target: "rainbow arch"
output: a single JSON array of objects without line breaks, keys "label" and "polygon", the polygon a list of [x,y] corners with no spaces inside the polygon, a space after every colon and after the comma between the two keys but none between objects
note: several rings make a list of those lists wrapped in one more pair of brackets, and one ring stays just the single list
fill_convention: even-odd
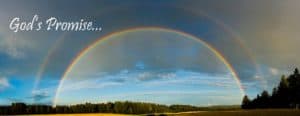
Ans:
[{"label": "rainbow arch", "polygon": [[39,83],[42,78],[43,74],[45,71],[47,67],[50,62],[53,55],[59,48],[61,44],[62,44],[65,39],[65,36],[68,34],[66,33],[62,33],[55,42],[54,44],[55,45],[51,47],[48,51],[42,62],[39,67],[39,69],[36,74],[36,77],[32,91],[38,90],[37,89],[39,85]]},{"label": "rainbow arch", "polygon": [[131,28],[119,31],[113,32],[96,40],[96,41],[89,45],[78,53],[72,60],[68,67],[66,69],[62,76],[62,77],[56,90],[55,95],[53,101],[53,107],[55,107],[56,106],[59,94],[61,91],[62,86],[65,80],[74,67],[80,59],[99,44],[104,41],[108,39],[121,34],[125,34],[131,32],[133,32],[141,30],[157,30],[167,32],[175,33],[191,38],[196,41],[200,43],[210,50],[210,51],[214,53],[214,54],[226,67],[230,72],[238,86],[241,94],[241,97],[245,95],[245,91],[237,74],[233,67],[221,53],[215,48],[206,42],[192,35],[185,32],[180,31],[172,29],[160,27],[133,27],[135,28]]}]

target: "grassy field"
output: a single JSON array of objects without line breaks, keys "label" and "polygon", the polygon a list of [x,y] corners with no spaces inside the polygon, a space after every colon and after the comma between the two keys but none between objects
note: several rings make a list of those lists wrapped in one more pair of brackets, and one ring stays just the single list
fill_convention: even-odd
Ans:
[{"label": "grassy field", "polygon": [[[274,109],[269,109],[267,110],[246,110],[228,111],[202,111],[190,112],[172,113],[164,113],[164,115],[171,116],[300,116],[300,110],[292,110],[280,109],[272,110]],[[56,114],[38,115],[31,115],[34,116],[132,116],[134,115],[117,114],[99,113],[91,113],[89,114]],[[156,116],[158,116],[161,114],[155,114],[155,115]],[[150,116],[155,116],[154,115],[152,115],[148,115]],[[147,115],[143,115],[146,116],[147,116]]]},{"label": "grassy field", "polygon": [[132,115],[118,114],[103,113],[87,113],[85,114],[47,114],[33,115],[30,116],[132,116]]},{"label": "grassy field", "polygon": [[168,114],[168,116],[198,116],[196,115],[203,116],[300,116],[300,110],[287,110],[283,109],[279,110],[280,109],[272,110],[274,109],[271,109],[267,110],[247,110],[229,111],[208,111],[190,112],[186,112],[174,114]]}]

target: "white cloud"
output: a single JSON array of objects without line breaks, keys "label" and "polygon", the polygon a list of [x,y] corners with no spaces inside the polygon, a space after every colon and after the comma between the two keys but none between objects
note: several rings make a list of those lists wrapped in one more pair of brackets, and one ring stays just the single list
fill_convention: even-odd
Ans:
[{"label": "white cloud", "polygon": [[[0,32],[0,53],[4,54],[12,58],[17,59],[21,59],[27,56],[28,52],[34,51],[35,52],[43,48],[44,47],[42,42],[46,42],[45,39],[36,39],[41,35],[36,35],[33,37],[28,37],[25,33],[25,35],[13,33],[5,32]],[[38,48],[40,49],[37,49]]]},{"label": "white cloud", "polygon": [[278,75],[279,74],[279,70],[275,68],[271,68],[273,67],[269,68],[269,72],[273,75]]},{"label": "white cloud", "polygon": [[29,45],[29,43],[23,39],[17,39],[14,37],[2,37],[0,40],[0,54],[1,52],[3,53],[11,57],[11,58],[18,59],[23,58],[25,57],[24,48]]},{"label": "white cloud", "polygon": [[32,95],[48,95],[48,92],[44,90],[40,89],[41,90],[36,90],[32,91]]},{"label": "white cloud", "polygon": [[7,78],[3,77],[0,77],[0,90],[5,88],[10,87],[10,83],[8,82]]},{"label": "white cloud", "polygon": [[138,80],[142,81],[146,80],[150,80],[154,78],[152,77],[156,77],[154,75],[149,72],[144,72],[139,74],[138,75]]},{"label": "white cloud", "polygon": [[172,78],[176,77],[176,74],[174,73],[168,73],[164,74],[158,74],[159,77],[164,78]]},{"label": "white cloud", "polygon": [[32,92],[32,96],[29,98],[32,98],[36,103],[36,101],[40,101],[44,99],[49,97],[49,93],[47,91],[41,90],[35,90],[33,91]]},{"label": "white cloud", "polygon": [[157,72],[138,72],[137,76],[137,80],[142,81],[156,80],[159,79],[169,79],[177,77],[176,73],[172,72],[163,73]]},{"label": "white cloud", "polygon": [[74,81],[65,81],[61,89],[63,91],[71,91],[85,89],[96,89],[108,87],[121,85],[123,83],[117,82],[102,82],[103,80],[98,78],[96,79],[91,79],[80,81],[72,82]]},{"label": "white cloud", "polygon": [[125,70],[126,74],[122,71],[118,74],[112,75],[106,74],[101,76],[101,78],[91,78],[83,80],[70,78],[69,80],[65,80],[61,89],[63,91],[70,91],[86,89],[99,89],[108,87],[112,87],[119,86],[125,84],[132,83],[141,84],[148,87],[150,86],[154,86],[171,85],[169,86],[178,85],[186,85],[184,84],[193,85],[204,85],[208,87],[229,88],[235,88],[237,87],[236,83],[232,77],[232,76],[228,74],[218,75],[213,75],[197,72],[181,70],[176,70],[178,71],[163,72],[159,71],[126,71]]},{"label": "white cloud", "polygon": [[253,77],[255,80],[259,80],[263,78],[261,75],[254,75],[254,77]]},{"label": "white cloud", "polygon": [[226,81],[224,82],[210,82],[209,85],[217,87],[228,88],[235,88],[237,86],[235,82],[231,81],[227,82]]},{"label": "white cloud", "polygon": [[[175,71],[177,72],[159,73],[148,73],[144,74],[137,78],[142,78],[145,80],[146,77],[154,80],[155,78],[156,80],[157,81],[145,81],[147,82],[141,84],[145,85],[150,86],[171,85],[181,85],[185,84],[194,85],[203,85],[211,87],[233,88],[237,87],[236,83],[237,82],[233,80],[231,76],[226,74],[222,75],[213,75],[205,74],[197,72],[187,71]],[[161,79],[159,80],[156,79]]]}]

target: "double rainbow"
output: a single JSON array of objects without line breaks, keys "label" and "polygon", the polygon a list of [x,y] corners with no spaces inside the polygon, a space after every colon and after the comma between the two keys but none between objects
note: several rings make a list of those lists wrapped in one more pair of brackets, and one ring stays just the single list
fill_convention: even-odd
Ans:
[{"label": "double rainbow", "polygon": [[74,67],[82,57],[86,55],[88,53],[94,48],[102,42],[109,39],[110,38],[112,38],[121,34],[125,34],[130,32],[134,32],[142,30],[153,30],[166,32],[179,34],[192,39],[200,43],[210,50],[226,67],[230,72],[233,78],[238,86],[240,90],[241,96],[243,96],[245,95],[245,91],[238,76],[238,75],[232,66],[227,60],[222,53],[206,42],[202,40],[199,38],[187,33],[180,31],[166,28],[158,27],[138,27],[136,28],[131,28],[124,30],[119,31],[111,33],[105,36],[98,39],[94,42],[85,48],[76,55],[73,59],[70,64],[65,71],[60,81],[56,91],[54,100],[53,101],[53,106],[56,106],[58,99],[60,93],[64,82]]}]

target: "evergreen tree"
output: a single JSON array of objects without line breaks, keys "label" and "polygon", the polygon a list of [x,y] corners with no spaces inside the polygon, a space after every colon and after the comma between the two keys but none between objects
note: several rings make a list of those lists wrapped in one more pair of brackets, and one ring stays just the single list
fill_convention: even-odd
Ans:
[{"label": "evergreen tree", "polygon": [[277,101],[278,103],[278,107],[284,108],[288,108],[289,106],[289,84],[286,77],[283,75],[281,78],[281,80],[278,87],[278,98],[281,98]]},{"label": "evergreen tree", "polygon": [[277,88],[273,88],[273,90],[272,94],[270,98],[270,107],[275,108],[279,107],[278,102],[280,98],[278,96],[278,92]]},{"label": "evergreen tree", "polygon": [[261,95],[261,99],[260,97],[261,101],[260,99],[261,108],[268,108],[270,103],[270,97],[267,91],[265,90],[264,90]]},{"label": "evergreen tree", "polygon": [[290,91],[289,91],[291,103],[292,107],[295,107],[299,105],[300,103],[300,77],[299,70],[297,68],[294,70],[294,74],[290,75],[288,79]]},{"label": "evergreen tree", "polygon": [[[299,71],[297,68],[293,71],[295,72],[292,74],[287,78],[283,75],[281,78],[281,79],[277,88],[273,88],[273,91],[271,96],[269,95],[267,91],[263,91],[260,96],[259,93],[256,98],[255,98],[249,103],[247,99],[250,99],[244,97],[244,99],[242,102],[242,108],[249,108],[244,106],[250,106],[250,108],[297,108],[300,106],[300,76]],[[251,104],[249,105],[245,105],[245,103],[249,104]]]},{"label": "evergreen tree", "polygon": [[245,95],[242,101],[242,106],[240,106],[244,109],[249,109],[250,108],[250,104],[251,100],[249,99],[247,95]]}]

